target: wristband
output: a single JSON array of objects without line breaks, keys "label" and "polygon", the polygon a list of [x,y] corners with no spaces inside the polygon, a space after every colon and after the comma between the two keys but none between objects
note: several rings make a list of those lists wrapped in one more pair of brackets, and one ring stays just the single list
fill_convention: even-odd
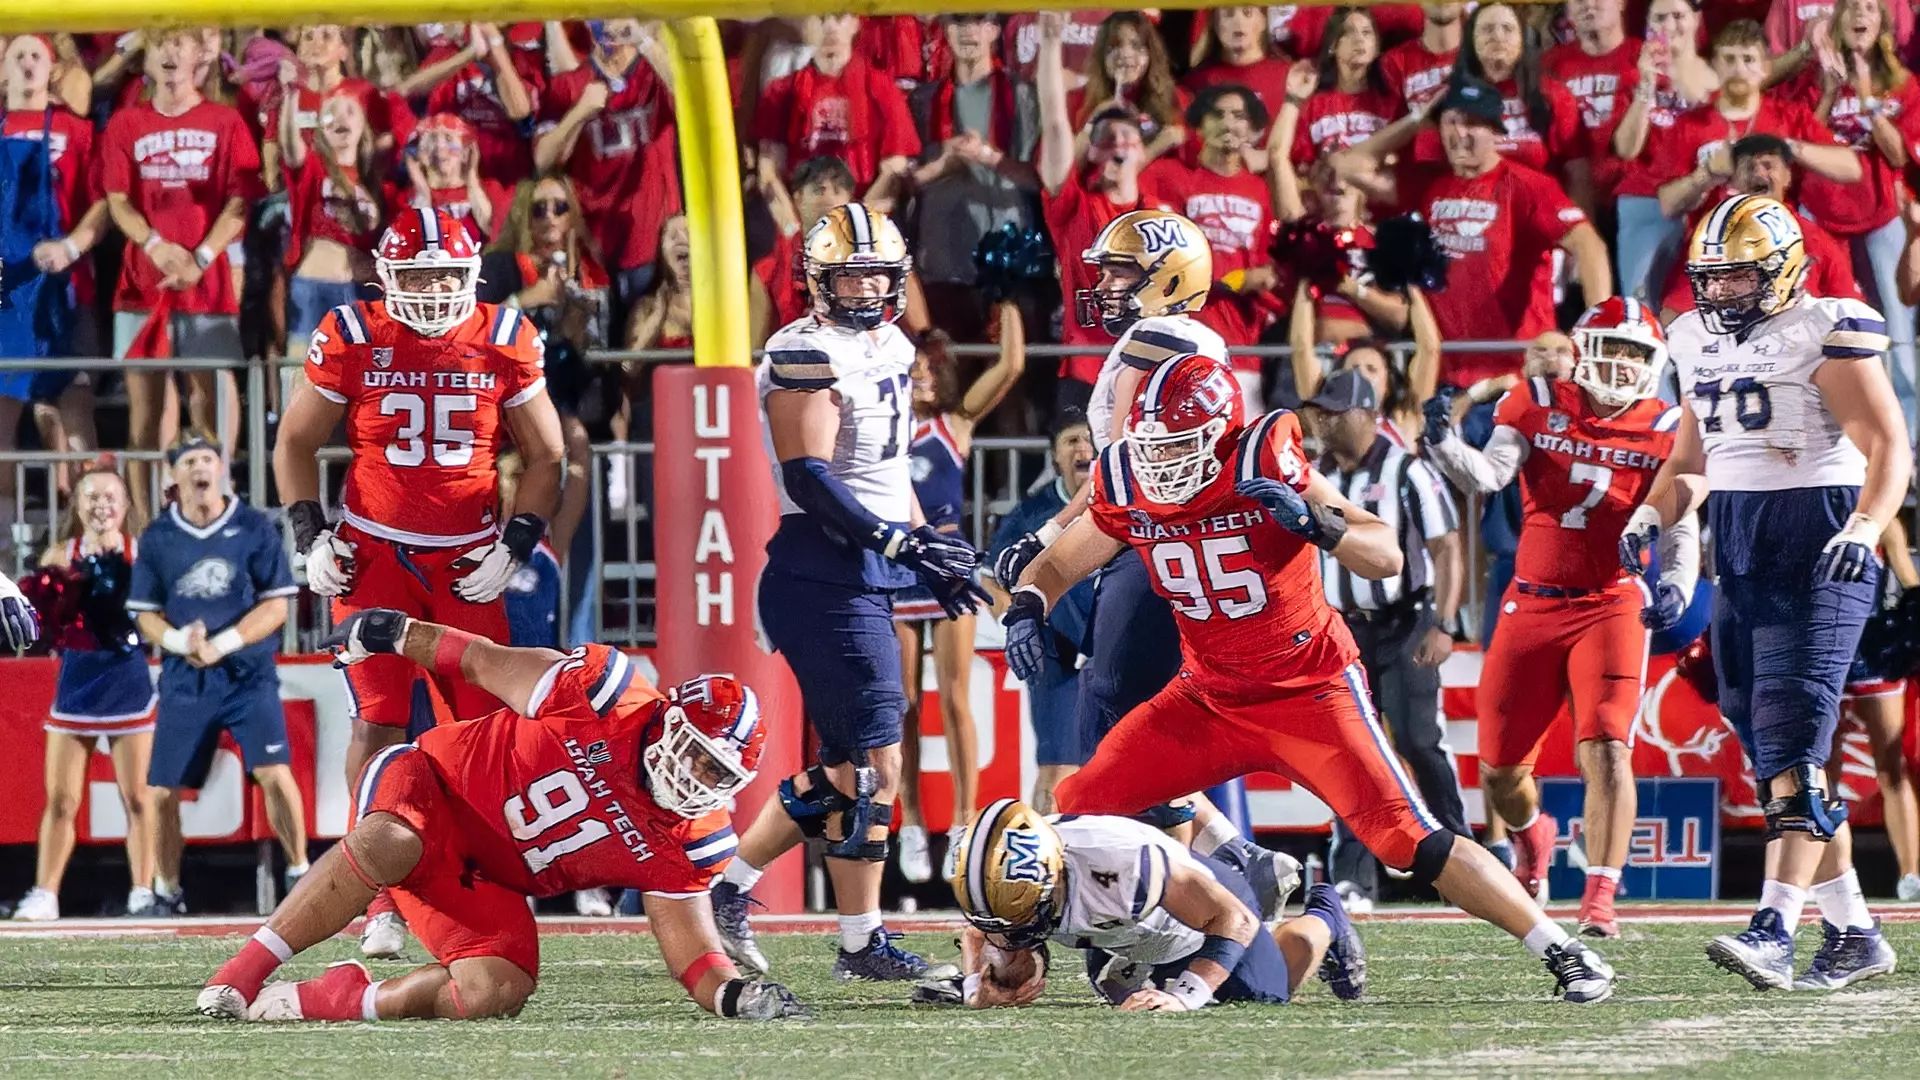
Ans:
[{"label": "wristband", "polygon": [[480,639],[470,633],[444,626],[433,656],[433,670],[438,674],[451,678],[464,680],[461,669],[461,661],[467,650]]},{"label": "wristband", "polygon": [[210,643],[217,653],[223,658],[246,646],[246,642],[237,628],[230,627],[211,638]]},{"label": "wristband", "polygon": [[547,522],[536,514],[517,514],[509,520],[502,533],[502,543],[518,562],[525,563],[540,540],[546,534]]},{"label": "wristband", "polygon": [[160,645],[163,651],[174,655],[185,656],[188,652],[188,630],[178,627],[171,627],[161,635]]},{"label": "wristband", "polygon": [[[731,966],[731,962],[724,953],[715,951],[705,953],[695,959],[684,969],[679,978],[683,986],[690,995],[696,992],[700,982],[709,971],[725,966]],[[716,990],[715,1011],[719,1012],[719,992]]]},{"label": "wristband", "polygon": [[153,230],[142,244],[143,251],[150,252],[163,241],[156,230]]},{"label": "wristband", "polygon": [[204,270],[210,266],[217,256],[209,247],[203,244],[194,250],[194,258],[198,266]]},{"label": "wristband", "polygon": [[1031,596],[1038,609],[1041,617],[1045,619],[1049,607],[1044,593],[1038,586],[1031,584],[1021,586],[1014,590],[1011,600],[1011,607],[1020,606],[1022,596]]},{"label": "wristband", "polygon": [[1064,527],[1050,519],[1035,531],[1035,536],[1044,548],[1055,542],[1064,531]]},{"label": "wristband", "polygon": [[1833,539],[1840,541],[1859,543],[1871,549],[1878,544],[1884,528],[1867,515],[1853,512]]},{"label": "wristband", "polygon": [[77,261],[81,258],[83,254],[79,247],[69,238],[62,238],[61,243],[70,260]]},{"label": "wristband", "polygon": [[1214,998],[1213,991],[1204,980],[1189,970],[1182,973],[1167,983],[1163,988],[1165,992],[1179,1000],[1190,1010],[1197,1010],[1211,1003]]}]

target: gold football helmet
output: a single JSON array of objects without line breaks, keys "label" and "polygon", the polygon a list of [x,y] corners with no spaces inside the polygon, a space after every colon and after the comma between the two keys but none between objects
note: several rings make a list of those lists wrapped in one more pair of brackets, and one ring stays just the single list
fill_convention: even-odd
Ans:
[{"label": "gold football helmet", "polygon": [[[831,209],[808,230],[803,251],[803,265],[817,311],[833,323],[868,331],[898,319],[905,309],[904,292],[912,261],[899,230],[887,216],[855,202]],[[878,276],[886,278],[885,291],[876,291],[866,280]]]},{"label": "gold football helmet", "polygon": [[1163,210],[1138,210],[1121,215],[1106,226],[1080,258],[1098,273],[1112,268],[1120,278],[1110,286],[1077,290],[1075,299],[1081,326],[1102,326],[1117,337],[1141,317],[1196,312],[1203,307],[1213,282],[1210,245],[1197,225],[1181,215]]},{"label": "gold football helmet", "polygon": [[1695,230],[1690,245],[1687,269],[1698,311],[1710,332],[1735,335],[1792,304],[1802,290],[1810,263],[1796,216],[1780,202],[1763,196],[1733,195],[1715,206]]},{"label": "gold football helmet", "polygon": [[988,805],[974,820],[959,845],[949,884],[965,917],[974,926],[1012,948],[1028,948],[1044,942],[1057,924],[1056,895],[1062,883],[1064,856],[1060,836],[1044,818],[1018,799],[1003,798]]}]

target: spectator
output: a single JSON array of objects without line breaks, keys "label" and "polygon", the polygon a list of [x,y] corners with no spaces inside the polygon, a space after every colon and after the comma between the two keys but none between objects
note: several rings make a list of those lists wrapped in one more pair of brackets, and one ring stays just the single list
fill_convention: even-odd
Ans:
[{"label": "spectator", "polygon": [[1308,342],[1341,345],[1356,338],[1399,334],[1406,328],[1408,311],[1405,297],[1372,286],[1364,267],[1364,252],[1375,246],[1364,191],[1324,160],[1314,166],[1310,206],[1302,196],[1292,164],[1284,159],[1277,160],[1273,171],[1278,215],[1283,222],[1325,239],[1327,246],[1359,254],[1346,256],[1344,269],[1335,280],[1314,280],[1314,268],[1303,267],[1298,259],[1283,268],[1294,276],[1289,333],[1309,332]]},{"label": "spectator", "polygon": [[435,36],[418,69],[400,82],[399,93],[409,100],[424,98],[425,114],[451,114],[464,122],[470,131],[478,154],[472,169],[507,187],[527,176],[533,164],[524,128],[534,115],[539,83],[530,84],[509,50],[506,37],[493,23],[472,23]]},{"label": "spectator", "polygon": [[1140,12],[1124,11],[1111,14],[1102,22],[1086,67],[1086,82],[1082,88],[1068,92],[1068,110],[1073,119],[1077,148],[1085,148],[1094,119],[1107,111],[1120,110],[1134,114],[1144,139],[1146,159],[1150,161],[1177,148],[1186,140],[1187,131],[1180,125],[1186,97],[1175,82],[1164,45],[1153,23]]},{"label": "spectator", "polygon": [[1192,53],[1192,65],[1183,85],[1195,94],[1210,86],[1224,84],[1242,86],[1254,92],[1269,115],[1277,113],[1285,97],[1288,62],[1278,54],[1267,26],[1267,9],[1257,6],[1214,8],[1204,14],[1203,29]]},{"label": "spectator", "polygon": [[383,224],[373,130],[357,96],[338,94],[327,98],[319,109],[318,138],[311,143],[297,131],[296,93],[283,96],[280,124],[288,176],[289,231],[285,259],[289,269],[286,356],[304,357],[312,334],[328,311],[361,298],[373,273],[371,255]]},{"label": "spectator", "polygon": [[855,41],[857,49],[874,70],[887,76],[904,92],[911,93],[935,70],[928,62],[929,54],[938,49],[941,42],[923,24],[923,17],[914,15],[871,15],[862,19]]},{"label": "spectator", "polygon": [[[1816,38],[1825,32],[1827,22],[1832,19],[1838,6],[1835,0],[1772,0],[1764,19],[1767,44],[1771,53],[1780,57],[1785,66],[1775,69],[1779,74],[1790,74],[1816,58],[1817,48]],[[1890,30],[1898,47],[1905,48],[1910,41],[1915,21],[1911,3],[1896,2],[1889,5],[1892,17]]]},{"label": "spectator", "polygon": [[[1085,86],[1087,68],[1101,27],[1110,12],[1104,9],[1081,9],[1062,13],[1066,21],[1061,30],[1064,76],[1069,91]],[[1008,60],[1009,72],[1017,84],[1028,85],[1035,83],[1041,41],[1040,16],[1036,13],[1020,13],[1007,16],[1002,38],[1002,49]]]},{"label": "spectator", "polygon": [[593,243],[614,277],[612,326],[623,330],[638,299],[647,292],[654,276],[662,223],[680,211],[682,195],[678,180],[675,110],[670,78],[660,69],[668,62],[658,37],[660,27],[634,18],[595,23],[594,45],[586,65],[556,77],[542,99],[540,133],[534,149],[535,166],[542,176],[562,167],[570,178]]},{"label": "spectator", "polygon": [[812,305],[801,269],[801,251],[806,231],[828,211],[853,200],[856,179],[844,161],[832,156],[812,158],[800,163],[793,171],[791,197],[777,178],[770,179],[775,196],[769,203],[781,228],[772,251],[755,263],[749,283],[749,318],[754,348],[759,349],[775,330],[803,316]]},{"label": "spectator", "polygon": [[852,48],[860,21],[853,15],[820,16],[821,36],[808,65],[771,83],[763,91],[755,113],[753,135],[758,144],[758,168],[763,177],[784,179],[792,163],[823,155],[837,156],[848,164],[857,189],[866,193],[863,201],[884,203],[895,178],[907,170],[909,157],[919,149],[904,95],[887,75],[874,69]]},{"label": "spectator", "polygon": [[1033,225],[1032,201],[1039,184],[1031,162],[1038,134],[1034,122],[1018,108],[1014,83],[993,59],[1000,31],[994,16],[950,15],[942,17],[944,38],[952,59],[950,74],[922,85],[909,100],[921,141],[919,164],[910,175],[916,196],[912,219],[916,253],[915,270],[921,279],[932,321],[958,340],[972,342],[987,338],[989,308],[978,293],[972,254],[982,238],[1008,222],[1023,230]]},{"label": "spectator", "polygon": [[[258,195],[260,158],[242,117],[234,108],[206,100],[194,75],[207,60],[202,33],[176,29],[158,37],[146,51],[152,98],[113,113],[100,143],[101,182],[114,223],[129,241],[114,299],[114,356],[128,357],[141,337],[164,339],[163,351],[141,343],[141,352],[238,361],[243,357],[238,326],[240,271],[230,262],[245,223],[249,200]],[[167,383],[165,373],[147,368],[127,370],[129,447],[138,450],[158,450]],[[237,431],[237,418],[216,417],[216,385],[226,383],[225,399],[238,414],[231,372],[189,371],[191,423],[205,430]],[[145,461],[128,464],[134,505],[146,515],[152,472]]]},{"label": "spectator", "polygon": [[216,446],[204,436],[188,435],[169,448],[167,458],[179,499],[141,535],[127,603],[143,636],[164,653],[159,689],[159,709],[148,781],[155,790],[156,849],[153,888],[157,913],[185,912],[181,882],[182,838],[179,806],[181,791],[205,785],[223,729],[239,744],[244,766],[262,790],[269,822],[284,851],[288,886],[308,869],[302,797],[292,772],[273,642],[287,618],[296,592],[280,531],[264,513],[224,493],[226,466]]},{"label": "spectator", "polygon": [[692,316],[691,243],[687,220],[684,215],[675,215],[664,223],[659,240],[661,273],[635,310],[626,343],[627,349],[687,349],[692,347]]},{"label": "spectator", "polygon": [[[1275,43],[1284,53],[1299,58],[1311,58],[1320,54],[1324,46],[1324,36],[1337,8],[1331,4],[1287,4],[1268,7],[1269,30]],[[1384,3],[1368,5],[1368,11],[1386,44],[1397,44],[1420,35],[1423,23],[1423,14],[1421,5]]]},{"label": "spectator", "polygon": [[382,94],[395,150],[410,144],[417,117],[399,88],[417,67],[418,57],[414,36],[409,29],[391,27],[366,27],[360,29],[355,49],[357,68]]},{"label": "spectator", "polygon": [[521,309],[546,336],[548,388],[557,403],[576,399],[584,376],[584,352],[609,348],[614,344],[608,277],[596,259],[571,183],[563,177],[548,176],[520,184],[499,238],[484,251],[478,299]]},{"label": "spectator", "polygon": [[[1451,260],[1447,288],[1433,299],[1434,314],[1444,341],[1507,341],[1530,338],[1553,327],[1553,248],[1565,249],[1576,271],[1588,304],[1611,295],[1611,274],[1606,248],[1584,214],[1549,177],[1505,159],[1498,150],[1503,111],[1499,93],[1487,83],[1469,78],[1455,85],[1436,106],[1448,162],[1444,169],[1416,168],[1384,187],[1401,205],[1423,212],[1432,227],[1438,244]],[[1447,355],[1440,381],[1464,387],[1486,376],[1516,370],[1514,352],[1480,350]]]},{"label": "spectator", "polygon": [[1700,17],[1690,0],[1654,0],[1650,10],[1648,36],[1639,53],[1631,98],[1615,128],[1611,145],[1622,164],[1616,199],[1619,292],[1646,301],[1659,289],[1683,242],[1679,222],[1663,214],[1656,193],[1662,177],[1654,142],[1664,140],[1685,112],[1708,101],[1720,82],[1714,68],[1697,54]]},{"label": "spectator", "polygon": [[[1420,290],[1411,287],[1405,300],[1415,348],[1403,369],[1379,339],[1363,338],[1345,343],[1334,371],[1354,371],[1370,385],[1379,418],[1379,433],[1397,446],[1413,447],[1422,426],[1421,406],[1437,389],[1442,357],[1442,341],[1430,305]],[[1311,304],[1296,299],[1290,337],[1292,373],[1297,400],[1309,401],[1320,393],[1326,375],[1311,333]]]},{"label": "spectator", "polygon": [[459,117],[449,113],[437,113],[426,118],[414,129],[414,140],[408,147],[405,166],[410,188],[410,205],[418,209],[442,208],[465,225],[476,245],[491,237],[511,190],[483,171],[481,152],[473,129]]},{"label": "spectator", "polygon": [[283,156],[295,137],[310,149],[322,122],[322,104],[336,96],[347,96],[359,104],[377,151],[383,155],[390,154],[396,147],[387,96],[368,80],[348,74],[347,67],[352,52],[348,29],[339,24],[320,24],[301,27],[296,34],[297,76],[291,81],[282,73],[280,85],[292,88],[292,132],[282,123],[277,130]]},{"label": "spectator", "polygon": [[[1741,139],[1732,146],[1732,173],[1724,192],[1767,196],[1790,207],[1789,194],[1794,184],[1794,155],[1788,142],[1773,135],[1755,134]],[[1811,262],[1805,286],[1811,295],[1863,299],[1846,246],[1820,225],[1801,214],[1796,214],[1803,236],[1804,249]],[[1670,273],[1662,304],[1663,321],[1695,308],[1694,295],[1683,264]],[[1687,219],[1687,235],[1718,200],[1701,200]]]},{"label": "spectator", "polygon": [[[1341,566],[1328,552],[1320,557],[1328,604],[1342,614],[1353,636],[1374,702],[1425,803],[1443,828],[1470,837],[1456,763],[1446,741],[1445,722],[1438,710],[1441,693],[1439,666],[1453,649],[1450,627],[1457,619],[1463,591],[1464,563],[1459,516],[1445,485],[1426,463],[1380,430],[1384,420],[1374,385],[1357,371],[1336,373],[1308,403],[1311,421],[1327,451],[1316,467],[1347,499],[1390,524],[1399,536],[1404,563],[1401,574],[1371,581]],[[1342,821],[1336,821],[1329,871],[1349,911],[1371,911],[1378,889],[1378,863]]]},{"label": "spectator", "polygon": [[1398,115],[1423,113],[1443,92],[1456,64],[1461,44],[1464,3],[1452,2],[1423,5],[1423,22],[1419,37],[1396,46],[1382,54],[1380,69],[1385,86],[1399,101]]},{"label": "spectator", "polygon": [[1064,306],[1061,342],[1087,347],[1061,364],[1060,403],[1084,407],[1111,343],[1102,329],[1081,326],[1075,314],[1075,293],[1094,284],[1088,268],[1077,258],[1107,224],[1126,212],[1147,207],[1140,180],[1146,158],[1146,144],[1135,109],[1112,109],[1094,116],[1089,126],[1089,141],[1083,149],[1078,145],[1068,110],[1060,36],[1065,20],[1055,12],[1040,14],[1041,50],[1037,68],[1041,126],[1038,170],[1042,186],[1044,216],[1059,259],[1060,282]]},{"label": "spectator", "polygon": [[46,724],[45,775],[46,799],[40,821],[34,886],[12,913],[15,920],[39,921],[59,918],[59,891],[75,842],[75,819],[88,785],[88,764],[97,741],[106,741],[127,826],[126,845],[131,879],[127,913],[147,914],[153,903],[153,820],[146,780],[153,740],[155,694],[145,653],[125,609],[139,519],[129,520],[131,501],[124,481],[109,469],[97,469],[80,478],[59,537],[43,552],[36,605],[44,616],[44,635],[60,658],[54,704]]},{"label": "spectator", "polygon": [[[962,534],[967,475],[974,431],[981,419],[998,407],[1018,382],[1025,366],[1025,341],[1020,311],[1013,301],[995,305],[999,359],[963,390],[959,369],[940,334],[930,336],[916,355],[911,402],[916,424],[910,450],[915,498],[930,527],[955,536]],[[907,589],[894,595],[893,610],[907,701],[905,731],[918,735],[924,685],[922,624],[928,626],[953,798],[948,848],[954,851],[979,807],[978,742],[971,703],[976,617],[970,613],[948,618],[939,601],[926,589]],[[913,883],[930,880],[932,867],[921,799],[920,739],[902,741],[900,864],[904,876]]]},{"label": "spectator", "polygon": [[1564,86],[1578,103],[1591,161],[1592,202],[1583,205],[1589,208],[1612,208],[1624,164],[1606,149],[1612,146],[1612,136],[1626,109],[1622,100],[1629,91],[1637,71],[1642,42],[1626,36],[1622,0],[1569,0],[1565,8],[1574,30],[1574,41],[1549,48],[1540,59],[1542,76]]},{"label": "spectator", "polygon": [[1817,64],[1804,71],[1785,91],[1813,108],[1844,144],[1856,150],[1865,170],[1864,183],[1842,184],[1813,173],[1803,179],[1800,203],[1805,214],[1847,243],[1856,260],[1869,267],[1868,298],[1885,316],[1892,344],[1888,369],[1910,433],[1917,430],[1915,379],[1915,307],[1901,301],[1896,280],[1906,236],[1898,208],[1905,195],[1900,174],[1912,160],[1907,133],[1920,118],[1920,84],[1896,57],[1891,17],[1881,0],[1840,0],[1825,40],[1816,43]]},{"label": "spectator", "polygon": [[1304,102],[1298,101],[1290,71],[1288,101],[1302,111],[1292,146],[1281,148],[1296,163],[1311,163],[1320,155],[1354,146],[1388,124],[1399,111],[1394,95],[1388,88],[1381,71],[1379,41],[1372,19],[1360,8],[1340,8],[1329,22],[1317,66],[1317,86]]}]

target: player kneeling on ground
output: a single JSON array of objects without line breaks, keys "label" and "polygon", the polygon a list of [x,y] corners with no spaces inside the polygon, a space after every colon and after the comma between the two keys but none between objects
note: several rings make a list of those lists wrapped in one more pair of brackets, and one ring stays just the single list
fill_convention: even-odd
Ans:
[{"label": "player kneeling on ground", "polygon": [[1028,1005],[1045,989],[1047,941],[1086,950],[1087,972],[1096,992],[1125,1011],[1187,1011],[1217,1002],[1286,1003],[1309,972],[1316,972],[1345,1001],[1361,997],[1365,980],[1365,951],[1331,885],[1317,885],[1307,898],[1305,915],[1266,931],[1256,913],[1265,905],[1229,847],[1201,857],[1146,823],[1129,818],[1092,815],[1043,817],[1016,800],[1002,799],[985,808],[965,836],[949,883],[970,926],[963,938],[964,978],[920,985],[918,1000],[963,1003],[976,1008]]},{"label": "player kneeling on ground", "polygon": [[[801,1014],[802,1008],[785,986],[740,978],[714,931],[704,871],[688,856],[696,819],[725,803],[753,777],[766,739],[754,693],[728,677],[701,676],[664,695],[638,677],[626,655],[597,644],[572,651],[512,648],[385,608],[355,613],[330,640],[342,665],[392,653],[497,696],[507,707],[479,719],[435,728],[414,744],[389,747],[370,760],[355,789],[359,821],[311,870],[261,930],[213,976],[199,994],[198,1010],[210,1016],[256,1020],[464,1019],[516,1014],[536,989],[539,938],[527,898],[601,887],[641,889],[649,925],[668,966],[700,1007],[730,1018],[768,1019]],[[375,983],[357,961],[335,965],[318,979],[261,987],[287,959],[343,930],[381,887],[389,889],[402,914],[438,963]]]}]

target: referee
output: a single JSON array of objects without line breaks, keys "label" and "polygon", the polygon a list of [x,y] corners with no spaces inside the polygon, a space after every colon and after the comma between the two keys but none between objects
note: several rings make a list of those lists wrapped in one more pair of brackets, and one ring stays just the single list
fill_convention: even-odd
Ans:
[{"label": "referee", "polygon": [[[1448,829],[1469,837],[1456,763],[1444,740],[1439,666],[1451,652],[1452,638],[1445,628],[1455,621],[1462,594],[1463,561],[1457,512],[1437,473],[1382,432],[1376,389],[1358,371],[1335,372],[1308,403],[1326,451],[1317,468],[1349,499],[1395,528],[1405,563],[1401,574],[1376,581],[1359,577],[1323,553],[1322,571],[1328,602],[1344,616],[1359,648],[1374,702],[1431,813]],[[1369,911],[1378,889],[1378,862],[1341,822],[1336,823],[1331,874],[1350,911]]]}]

